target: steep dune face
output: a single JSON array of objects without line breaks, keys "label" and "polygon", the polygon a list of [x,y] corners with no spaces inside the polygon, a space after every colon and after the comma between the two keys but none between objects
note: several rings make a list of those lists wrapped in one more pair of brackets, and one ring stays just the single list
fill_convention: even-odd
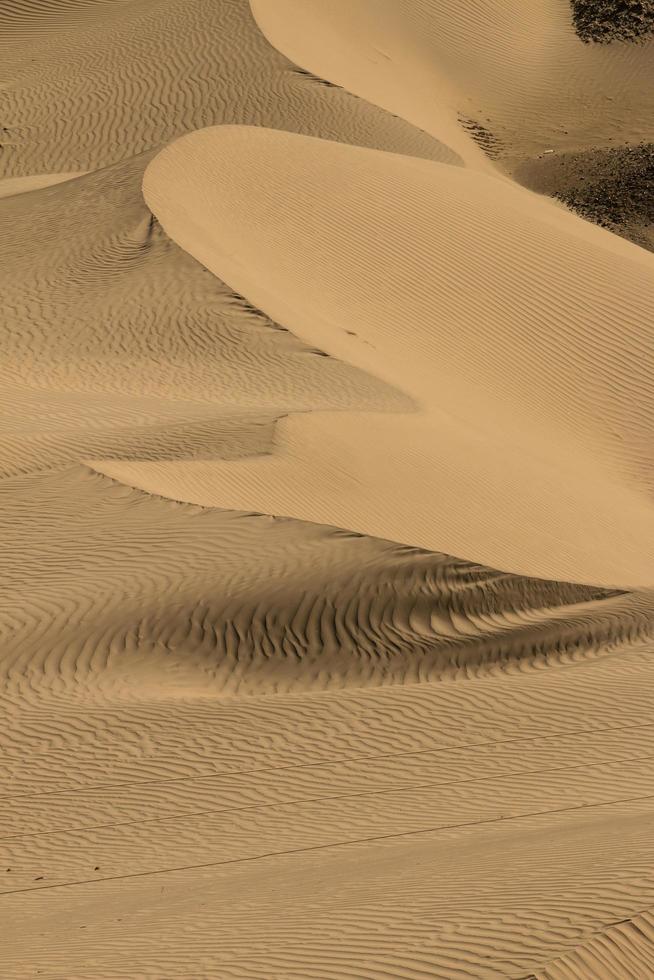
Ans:
[{"label": "steep dune face", "polygon": [[[12,0],[0,12],[0,261],[4,276],[0,352],[0,751],[2,977],[149,978],[546,978],[649,969],[653,760],[652,349],[652,255],[514,184],[513,174],[554,195],[560,170],[578,196],[588,158],[614,141],[651,141],[651,43],[582,43],[567,2],[300,0],[78,0]],[[634,228],[646,236],[648,210],[623,180]]]}]

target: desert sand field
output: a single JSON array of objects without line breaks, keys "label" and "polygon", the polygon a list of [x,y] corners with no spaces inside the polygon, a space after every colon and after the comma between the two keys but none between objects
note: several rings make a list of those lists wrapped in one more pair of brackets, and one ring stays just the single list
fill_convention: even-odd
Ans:
[{"label": "desert sand field", "polygon": [[0,5],[0,527],[0,798],[0,980],[498,980],[646,980],[654,977],[654,1],[634,0],[5,0]]}]

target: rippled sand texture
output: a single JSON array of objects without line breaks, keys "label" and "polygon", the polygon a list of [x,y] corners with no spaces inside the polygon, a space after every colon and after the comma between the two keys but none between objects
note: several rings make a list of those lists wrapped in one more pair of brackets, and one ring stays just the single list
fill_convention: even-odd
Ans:
[{"label": "rippled sand texture", "polygon": [[582,162],[616,144],[641,145],[654,140],[654,50],[640,18],[636,42],[609,40],[604,0],[582,17],[602,38],[581,40],[567,0],[490,0],[182,0],[9,0],[0,11],[0,244],[4,315],[0,324],[0,652],[1,750],[0,977],[74,980],[484,978],[556,980],[654,977],[652,826],[654,803],[653,325],[654,255],[515,182],[558,153]]}]

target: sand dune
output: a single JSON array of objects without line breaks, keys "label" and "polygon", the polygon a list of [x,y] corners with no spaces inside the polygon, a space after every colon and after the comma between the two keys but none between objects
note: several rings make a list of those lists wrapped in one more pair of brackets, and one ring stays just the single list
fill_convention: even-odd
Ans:
[{"label": "sand dune", "polygon": [[124,161],[189,130],[222,122],[273,126],[457,163],[455,152],[406,123],[340,89],[316,83],[268,44],[253,20],[247,0],[136,0],[103,5],[90,23],[87,17],[63,34],[53,33],[27,51],[18,44],[5,56],[0,81],[8,79],[8,87],[0,93],[1,124],[4,128],[0,172],[7,176],[56,171],[89,170]]},{"label": "sand dune", "polygon": [[652,266],[647,170],[652,138],[652,43],[646,19],[574,2],[303,0],[9,0],[0,10],[0,250],[5,314],[0,325],[0,749],[2,978],[306,980],[645,977],[652,971],[653,637],[652,508]]},{"label": "sand dune", "polygon": [[[364,0],[353,4],[340,0],[326,4],[316,0],[283,0],[279,3],[253,0],[252,10],[262,31],[279,50],[306,68],[399,115],[449,144],[473,169],[505,174],[545,193],[558,193],[563,201],[628,238],[651,249],[651,191],[641,194],[638,188],[651,187],[650,166],[629,174],[634,161],[626,152],[644,144],[651,157],[654,110],[654,7],[649,3],[616,3],[612,0],[548,0],[527,4],[515,0],[477,0],[467,3],[445,0]],[[621,153],[620,164],[610,187],[592,178],[615,153]],[[639,43],[605,43],[634,36]],[[615,204],[622,199],[629,203],[623,214]],[[566,178],[558,168],[574,163]]]},{"label": "sand dune", "polygon": [[[309,415],[288,420],[278,428],[278,455],[213,471],[192,464],[178,481],[170,468],[117,465],[106,472],[152,490],[161,471],[168,495],[201,503],[287,514],[434,549],[439,540],[447,552],[516,572],[615,586],[641,587],[653,584],[648,539],[654,528],[648,460],[654,403],[654,375],[644,354],[650,347],[648,315],[654,305],[654,258],[506,183],[456,168],[259,129],[221,127],[191,135],[160,154],[146,171],[144,195],[168,234],[252,302],[310,342],[390,383],[412,398],[417,411],[402,418]],[[197,473],[204,484],[195,494],[190,486]],[[633,388],[642,394],[634,406]]]},{"label": "sand dune", "polygon": [[[191,456],[210,458],[268,449],[271,420],[290,410],[357,408],[399,405],[404,401],[385,385],[352,368],[312,354],[287,332],[275,328],[170,241],[148,212],[139,189],[145,159],[138,158],[67,183],[3,200],[0,209],[5,218],[0,235],[7,279],[4,298],[8,315],[0,327],[4,357],[0,366],[4,411],[0,420],[1,470],[7,475],[95,456],[123,459],[161,459]],[[34,237],[45,245],[41,254],[33,257],[29,245]]]},{"label": "sand dune", "polygon": [[652,138],[653,38],[638,45],[621,44],[601,46],[583,44],[574,32],[571,6],[564,0],[547,0],[526,4],[518,0],[377,0],[361,0],[355,4],[342,0],[281,0],[272,5],[264,0],[252,0],[252,10],[259,26],[268,39],[293,61],[400,115],[438,137],[447,134],[448,142],[479,169],[479,156],[471,154],[455,125],[459,114],[480,124],[498,139],[509,161],[549,149],[579,149],[613,141]]}]

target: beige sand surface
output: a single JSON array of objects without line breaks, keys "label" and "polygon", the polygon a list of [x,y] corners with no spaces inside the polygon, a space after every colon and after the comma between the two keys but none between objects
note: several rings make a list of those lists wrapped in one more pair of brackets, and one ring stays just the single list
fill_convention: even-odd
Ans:
[{"label": "beige sand surface", "polygon": [[[413,400],[415,411],[402,417],[309,414],[280,424],[275,455],[214,468],[194,463],[184,468],[178,489],[175,466],[113,464],[108,473],[152,490],[162,472],[166,494],[195,502],[285,514],[448,552],[521,573],[622,587],[654,585],[649,543],[654,529],[649,462],[654,416],[651,315],[654,304],[654,257],[506,182],[445,165],[254,128],[220,127],[188,136],[160,154],[147,169],[144,187],[146,199],[170,236],[252,302],[307,341],[397,387]],[[196,472],[203,486],[193,493]]]},{"label": "beige sand surface", "polygon": [[47,174],[37,174],[32,176],[7,178],[0,180],[0,198],[8,197],[36,190],[61,183],[83,175],[79,173],[75,172],[71,173]]},{"label": "beige sand surface", "polygon": [[652,972],[652,946],[654,942],[654,917],[650,909],[640,914],[617,923],[611,928],[592,937],[587,944],[556,960],[537,972],[531,980],[562,980],[580,975],[646,976]]},{"label": "beige sand surface", "polygon": [[652,827],[654,800],[652,486],[652,255],[513,183],[513,168],[549,148],[584,148],[652,138],[652,43],[585,45],[574,35],[566,1],[352,0],[110,0],[10,0],[0,10],[0,194],[0,257],[4,299],[0,333],[0,755],[0,977],[4,980],[173,980],[327,980],[654,977]]},{"label": "beige sand surface", "polygon": [[[94,169],[125,160],[190,130],[222,122],[265,125],[457,163],[456,153],[405,122],[339,88],[327,87],[299,72],[297,67],[269,44],[254,23],[248,0],[134,0],[97,5],[93,16],[74,20],[66,32],[52,32],[44,39],[37,35],[29,46],[11,45],[3,58],[0,80],[11,83],[0,94],[0,124],[4,129],[1,171],[7,177],[47,172]],[[9,24],[4,36],[12,36]]]},{"label": "beige sand surface", "polygon": [[571,30],[569,0],[465,0],[329,0],[328,4],[319,0],[251,0],[257,24],[273,44],[295,62],[396,113],[451,144],[475,169],[481,169],[478,156],[471,154],[456,123],[458,115],[479,122],[503,143],[510,159],[554,149],[578,149],[623,140],[651,139],[654,74],[654,39],[645,39],[642,44],[583,45]]}]

